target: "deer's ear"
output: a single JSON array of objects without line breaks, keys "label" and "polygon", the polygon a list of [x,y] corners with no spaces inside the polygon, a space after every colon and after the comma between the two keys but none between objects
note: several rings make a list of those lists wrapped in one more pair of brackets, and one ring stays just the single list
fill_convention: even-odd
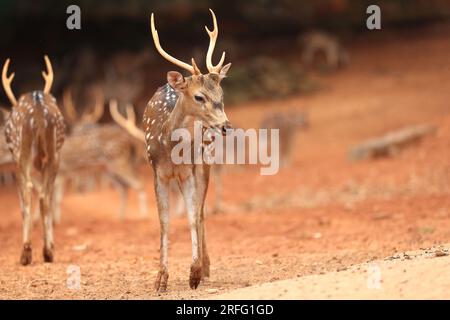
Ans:
[{"label": "deer's ear", "polygon": [[179,91],[183,91],[186,87],[186,81],[184,77],[183,77],[181,73],[175,71],[171,71],[167,73],[167,80],[170,86],[176,90]]},{"label": "deer's ear", "polygon": [[227,64],[221,68],[220,72],[219,74],[221,79],[225,78],[227,73],[229,70],[231,66],[231,63],[229,63]]}]

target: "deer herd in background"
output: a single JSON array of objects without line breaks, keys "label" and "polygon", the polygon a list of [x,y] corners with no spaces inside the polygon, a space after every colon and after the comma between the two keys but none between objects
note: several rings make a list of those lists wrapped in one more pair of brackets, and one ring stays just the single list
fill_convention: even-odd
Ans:
[{"label": "deer herd in background", "polygon": [[[107,180],[116,186],[120,194],[119,216],[123,219],[126,207],[128,188],[138,192],[141,216],[147,216],[147,199],[139,168],[146,155],[153,169],[155,194],[160,221],[160,267],[155,284],[156,291],[166,291],[168,278],[168,247],[169,195],[177,184],[182,194],[189,222],[192,242],[192,260],[189,282],[190,288],[197,288],[202,278],[209,275],[209,260],[204,229],[205,200],[209,182],[210,164],[175,165],[169,156],[174,143],[170,139],[171,132],[177,128],[191,128],[194,120],[200,120],[208,128],[213,128],[225,135],[232,128],[224,110],[221,82],[225,77],[231,64],[224,65],[225,51],[216,65],[211,62],[218,34],[216,18],[212,9],[213,30],[206,29],[210,41],[206,56],[207,73],[202,74],[194,59],[188,64],[173,57],[162,48],[152,13],[151,20],[151,31],[156,48],[162,57],[191,74],[188,78],[175,71],[168,72],[166,85],[159,88],[149,102],[144,112],[142,129],[137,125],[133,104],[126,105],[126,117],[121,114],[117,100],[109,100],[109,109],[112,117],[116,123],[99,123],[104,111],[105,99],[102,91],[98,86],[91,89],[95,98],[92,108],[81,108],[85,111],[79,115],[73,101],[71,90],[66,90],[63,95],[63,114],[51,92],[53,77],[53,70],[49,58],[45,56],[46,72],[42,72],[45,82],[44,89],[23,94],[17,100],[11,88],[14,73],[8,76],[9,59],[5,62],[2,72],[3,87],[12,107],[11,112],[3,111],[0,129],[5,133],[0,135],[0,177],[5,184],[12,180],[11,172],[15,173],[23,219],[23,245],[20,263],[24,265],[30,264],[32,259],[31,233],[32,225],[32,209],[34,202],[42,220],[44,244],[43,253],[44,261],[52,263],[54,256],[53,223],[61,220],[61,203],[64,186],[80,187],[80,181]],[[280,128],[281,157],[288,159],[295,130],[307,124],[303,114],[289,114],[277,113],[266,116],[261,123],[262,128]],[[217,199],[214,210],[220,210],[220,166],[215,166]]]}]

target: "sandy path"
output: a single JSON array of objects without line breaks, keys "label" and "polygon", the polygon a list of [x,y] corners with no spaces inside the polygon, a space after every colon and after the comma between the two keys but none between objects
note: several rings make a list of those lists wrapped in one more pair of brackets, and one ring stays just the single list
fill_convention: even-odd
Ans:
[{"label": "sandy path", "polygon": [[209,299],[450,299],[450,257],[448,253],[449,245],[443,247],[405,253],[380,260],[353,266],[341,271],[330,272],[325,274],[319,274],[284,280],[238,289],[227,293],[210,296]]}]

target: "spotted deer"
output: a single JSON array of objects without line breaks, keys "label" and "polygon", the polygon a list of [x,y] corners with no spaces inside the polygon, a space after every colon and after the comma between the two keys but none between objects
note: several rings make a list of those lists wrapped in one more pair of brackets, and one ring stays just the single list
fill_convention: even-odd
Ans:
[{"label": "spotted deer", "polygon": [[[68,89],[64,90],[63,97],[63,103],[66,122],[69,126],[70,130],[69,136],[65,138],[69,140],[71,136],[83,135],[83,132],[87,130],[94,130],[102,125],[98,123],[104,113],[104,105],[105,99],[104,94],[98,86],[94,86],[91,90],[95,97],[95,103],[92,108],[85,106],[81,112],[77,111],[72,95],[72,90]],[[68,170],[65,174],[64,180],[71,183],[78,191],[92,191],[96,178],[103,176],[101,171],[92,170],[76,171]],[[69,151],[64,147],[63,155],[68,154],[64,151]],[[88,164],[86,163],[85,167],[88,168]],[[64,165],[64,155],[62,161]],[[59,182],[58,186],[62,186]]]},{"label": "spotted deer", "polygon": [[9,58],[4,64],[2,74],[2,81],[5,92],[13,107],[10,116],[5,125],[5,132],[7,143],[17,167],[17,181],[19,189],[19,195],[23,219],[23,248],[20,260],[21,265],[27,265],[31,263],[32,259],[31,232],[32,222],[31,211],[33,189],[39,197],[39,207],[44,231],[43,235],[44,241],[43,256],[45,262],[52,262],[54,258],[54,246],[51,204],[54,191],[54,182],[58,171],[60,151],[64,141],[64,134],[65,126],[63,117],[57,105],[56,99],[50,94],[53,78],[53,71],[49,58],[45,56],[47,72],[42,72],[45,82],[44,90],[23,94],[17,101],[11,88],[11,83],[14,77],[14,72],[8,77]]},{"label": "spotted deer", "polygon": [[[142,143],[145,143],[145,134],[143,130],[136,125],[136,117],[133,105],[128,103],[125,110],[125,117],[120,113],[117,102],[113,99],[110,103],[110,113],[114,121],[128,132],[133,138]],[[221,187],[222,165],[216,164],[211,169],[214,176],[215,191],[216,191],[214,202],[212,209],[212,213],[217,213],[222,211],[221,198]],[[170,185],[171,192],[171,196],[174,196],[174,207],[173,212],[175,216],[181,216],[185,211],[183,196],[179,193],[179,189],[176,181],[172,181]]]},{"label": "spotted deer", "polygon": [[207,74],[202,74],[192,57],[190,64],[181,61],[170,55],[161,47],[157,30],[155,28],[153,12],[151,16],[151,29],[154,43],[159,53],[168,61],[190,72],[191,76],[185,77],[180,72],[172,71],[167,73],[167,84],[159,88],[148,103],[144,113],[143,122],[147,155],[152,166],[154,174],[154,182],[160,225],[160,268],[155,281],[155,288],[158,292],[167,290],[168,276],[168,247],[169,203],[170,181],[176,179],[185,201],[190,228],[192,247],[192,261],[190,272],[189,284],[192,289],[196,289],[203,277],[208,277],[210,273],[210,262],[205,239],[204,216],[204,206],[209,180],[210,167],[206,163],[194,164],[175,164],[171,158],[171,152],[176,143],[170,139],[173,131],[181,128],[192,131],[195,121],[201,121],[204,127],[213,129],[225,135],[231,126],[224,111],[223,94],[221,83],[232,64],[223,65],[225,57],[225,51],[217,65],[212,65],[212,57],[218,34],[217,20],[214,13],[211,9],[214,27],[212,31],[205,27],[210,39],[209,46],[206,56]]},{"label": "spotted deer", "polygon": [[[89,163],[85,161],[84,157],[79,157],[80,153],[79,149],[84,147],[85,141],[76,140],[81,142],[77,145],[72,138],[72,133],[82,133],[85,129],[97,126],[97,122],[102,116],[104,111],[103,107],[104,103],[104,99],[103,94],[98,87],[94,87],[93,92],[95,96],[95,104],[93,108],[85,108],[82,114],[78,114],[74,106],[71,90],[66,88],[63,93],[63,109],[65,122],[69,126],[71,133],[65,137],[65,144],[61,151],[59,172],[55,180],[53,203],[53,222],[58,225],[61,220],[61,204],[65,187],[69,183],[75,186],[79,190],[83,189],[88,189],[93,186],[94,178],[98,175],[98,170],[80,170],[80,167],[89,167]],[[37,222],[39,218],[39,211],[34,214],[34,222]],[[75,161],[79,164],[74,165]]]},{"label": "spotted deer", "polygon": [[[67,138],[61,153],[61,161],[60,190],[54,205],[57,219],[60,220],[60,205],[62,198],[62,190],[65,180],[74,176],[99,174],[106,175],[118,190],[120,195],[119,219],[124,219],[127,204],[128,192],[130,188],[134,190],[138,193],[141,216],[146,216],[148,211],[147,206],[147,198],[144,186],[138,174],[137,169],[133,164],[134,152],[134,144],[119,126],[112,124],[97,124],[95,119],[100,117],[103,112],[103,100],[101,106],[102,111],[97,111],[88,118],[83,118],[82,122],[74,125],[72,132]],[[69,105],[68,109],[74,119],[79,118],[72,103],[68,101],[66,95],[64,103]],[[94,110],[101,109],[97,106]]]},{"label": "spotted deer", "polygon": [[66,89],[63,94],[63,102],[66,121],[70,126],[72,132],[75,131],[82,131],[86,129],[86,128],[98,126],[98,122],[104,114],[104,104],[105,100],[104,95],[102,91],[99,87],[93,87],[92,91],[95,97],[95,105],[91,108],[84,108],[83,112],[80,115],[74,104],[72,93],[70,89]]}]

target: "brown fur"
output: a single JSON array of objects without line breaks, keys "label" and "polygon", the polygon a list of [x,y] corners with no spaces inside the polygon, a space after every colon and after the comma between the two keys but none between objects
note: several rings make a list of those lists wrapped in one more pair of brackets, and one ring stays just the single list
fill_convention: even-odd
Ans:
[{"label": "brown fur", "polygon": [[6,141],[17,166],[19,192],[24,223],[24,246],[20,261],[23,265],[31,263],[31,242],[30,238],[31,226],[31,200],[33,188],[39,196],[40,213],[44,227],[44,260],[48,262],[53,261],[53,238],[51,204],[54,188],[54,182],[58,171],[60,150],[64,141],[64,121],[54,98],[49,94],[39,91],[35,91],[22,96],[14,107],[5,126]]},{"label": "brown fur", "polygon": [[[161,266],[155,284],[156,290],[161,290],[167,287],[163,276],[168,272],[167,262],[168,224],[169,215],[168,208],[168,201],[171,179],[176,180],[184,197],[191,227],[192,241],[198,244],[197,248],[193,248],[193,259],[189,284],[192,289],[197,288],[203,276],[209,276],[209,258],[206,246],[204,223],[204,204],[209,182],[210,166],[206,164],[190,164],[173,165],[171,158],[171,151],[175,143],[170,140],[171,132],[178,128],[192,129],[196,120],[202,121],[205,126],[223,131],[230,127],[229,123],[223,108],[223,93],[220,83],[230,65],[226,65],[220,74],[195,75],[185,78],[177,72],[168,72],[168,84],[158,90],[148,104],[144,114],[143,128],[144,128],[148,156],[154,170],[156,195],[161,227]],[[203,100],[198,102],[194,96],[201,96]]]}]

